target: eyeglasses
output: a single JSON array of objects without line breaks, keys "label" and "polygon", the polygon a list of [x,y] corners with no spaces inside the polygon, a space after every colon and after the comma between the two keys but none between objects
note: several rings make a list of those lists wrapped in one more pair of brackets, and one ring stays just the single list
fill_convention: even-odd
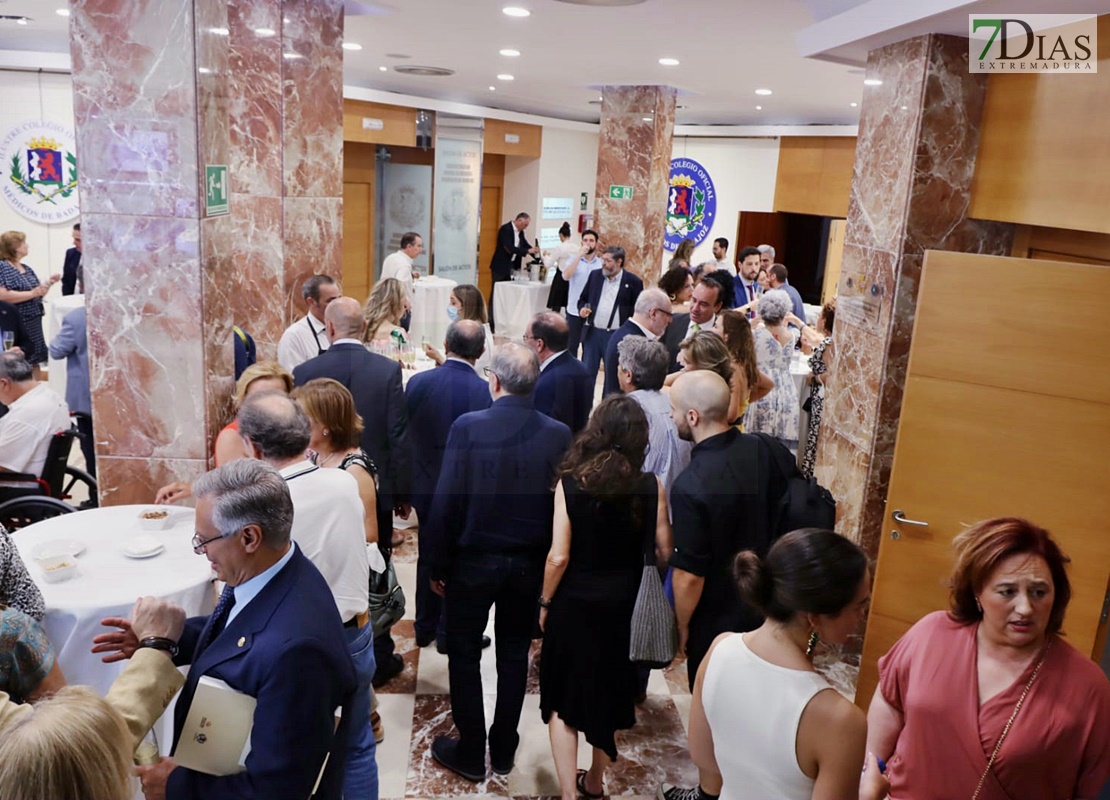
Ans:
[{"label": "eyeglasses", "polygon": [[484,375],[488,378],[491,376],[497,374],[492,371],[490,366],[484,366],[483,371]]},{"label": "eyeglasses", "polygon": [[656,308],[652,311],[657,311],[662,314],[665,314],[669,318],[673,318],[673,312],[660,308]]},{"label": "eyeglasses", "polygon": [[191,544],[195,554],[205,554],[207,545],[219,539],[231,537],[239,532],[237,529],[226,533],[221,533],[216,536],[206,539],[202,539],[200,534],[197,532],[191,540]]}]

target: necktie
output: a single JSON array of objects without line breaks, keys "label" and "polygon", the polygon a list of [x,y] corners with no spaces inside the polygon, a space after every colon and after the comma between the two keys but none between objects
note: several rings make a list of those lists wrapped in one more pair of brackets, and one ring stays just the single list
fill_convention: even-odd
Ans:
[{"label": "necktie", "polygon": [[228,584],[223,590],[212,615],[212,622],[202,646],[206,647],[216,638],[226,625],[228,616],[235,603],[234,588]]}]

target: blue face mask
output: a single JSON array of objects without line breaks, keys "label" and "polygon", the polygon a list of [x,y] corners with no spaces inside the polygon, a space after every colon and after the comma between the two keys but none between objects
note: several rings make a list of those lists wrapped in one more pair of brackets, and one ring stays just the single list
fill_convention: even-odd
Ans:
[{"label": "blue face mask", "polygon": [[453,322],[459,320],[459,310],[456,306],[448,305],[447,308],[447,312],[449,319]]}]

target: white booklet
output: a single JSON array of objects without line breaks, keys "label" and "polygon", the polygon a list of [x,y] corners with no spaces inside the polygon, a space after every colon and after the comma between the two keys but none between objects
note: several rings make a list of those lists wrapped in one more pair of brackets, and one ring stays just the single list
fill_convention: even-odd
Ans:
[{"label": "white booklet", "polygon": [[222,680],[203,675],[199,681],[173,757],[177,764],[209,775],[220,776],[235,774],[244,771],[246,759],[251,749],[250,739],[257,699],[232,688]]}]

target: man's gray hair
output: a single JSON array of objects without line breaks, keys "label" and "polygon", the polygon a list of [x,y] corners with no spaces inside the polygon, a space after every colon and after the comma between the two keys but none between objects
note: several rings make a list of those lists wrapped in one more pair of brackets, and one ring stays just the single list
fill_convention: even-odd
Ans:
[{"label": "man's gray hair", "polygon": [[268,547],[277,549],[290,541],[293,518],[293,505],[285,480],[276,469],[263,462],[250,458],[234,460],[200,477],[192,487],[195,498],[212,498],[212,522],[222,535],[229,535],[251,524],[261,527],[263,541]]},{"label": "man's gray hair", "polygon": [[0,357],[0,379],[6,379],[14,383],[22,383],[33,380],[33,367],[24,356],[13,352],[4,352]]},{"label": "man's gray hair", "polygon": [[767,324],[774,325],[780,323],[793,308],[793,304],[789,296],[783,289],[773,289],[763,293],[758,302],[758,312],[761,319]]},{"label": "man's gray hair", "polygon": [[286,394],[274,391],[251,394],[244,401],[238,413],[240,435],[258,447],[263,459],[269,461],[291,459],[304,454],[311,436],[311,425],[301,406]]},{"label": "man's gray hair", "polygon": [[531,349],[521,344],[510,342],[494,349],[489,370],[497,376],[503,389],[512,395],[528,396],[533,390],[540,374],[538,357]]},{"label": "man's gray hair", "polygon": [[672,304],[667,294],[660,289],[656,288],[650,288],[641,292],[635,303],[634,310],[635,314],[646,317],[652,309],[659,309],[670,312]]},{"label": "man's gray hair", "polygon": [[761,254],[769,254],[773,262],[776,255],[776,251],[774,247],[768,244],[762,244],[757,246],[757,248]]},{"label": "man's gray hair", "polygon": [[660,342],[652,341],[640,336],[629,336],[618,342],[619,366],[630,373],[633,386],[637,389],[658,391],[662,388],[668,372],[670,357],[666,346]]},{"label": "man's gray hair", "polygon": [[485,328],[475,320],[456,320],[449,325],[445,337],[445,348],[448,353],[463,359],[474,360],[480,358],[485,349]]}]

